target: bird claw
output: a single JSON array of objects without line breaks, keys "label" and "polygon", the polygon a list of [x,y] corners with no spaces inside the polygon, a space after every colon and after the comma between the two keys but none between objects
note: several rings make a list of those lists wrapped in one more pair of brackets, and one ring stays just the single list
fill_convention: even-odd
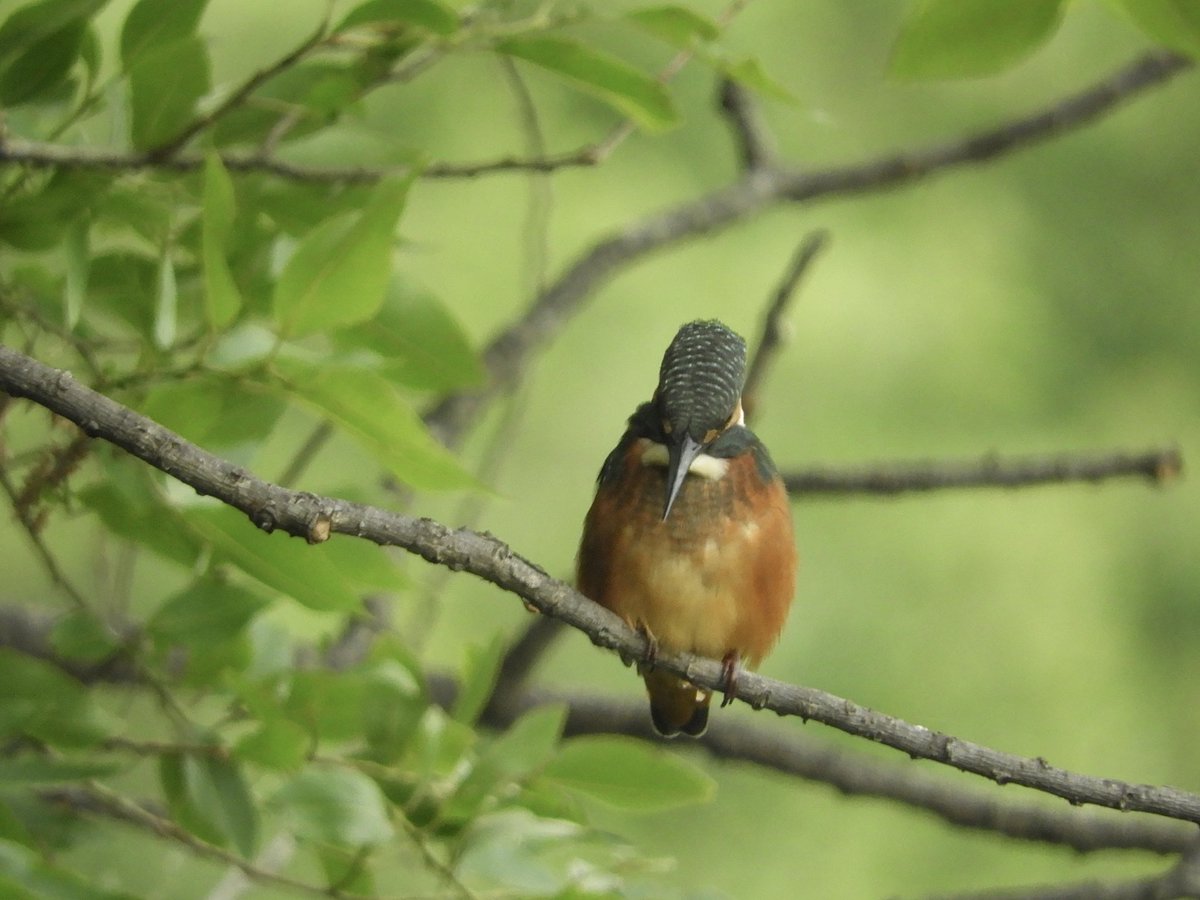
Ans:
[{"label": "bird claw", "polygon": [[721,708],[730,705],[736,698],[736,692],[739,664],[739,653],[732,651],[724,656],[722,660],[722,690],[724,695],[721,704]]},{"label": "bird claw", "polygon": [[643,658],[637,661],[638,674],[643,674],[654,670],[658,654],[658,641],[643,622],[639,622],[635,626],[636,631],[646,639],[646,650]]}]

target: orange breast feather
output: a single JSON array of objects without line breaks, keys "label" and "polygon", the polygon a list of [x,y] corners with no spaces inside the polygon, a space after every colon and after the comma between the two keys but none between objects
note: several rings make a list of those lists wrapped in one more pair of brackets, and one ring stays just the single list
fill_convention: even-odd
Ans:
[{"label": "orange breast feather", "polygon": [[792,598],[796,559],[789,506],[783,485],[777,476],[765,481],[752,453],[732,458],[725,475],[718,480],[689,474],[667,521],[661,520],[666,477],[662,467],[642,464],[646,440],[633,444],[619,475],[601,486],[586,519],[578,563],[578,586],[585,595],[615,612],[633,627],[642,627],[664,648],[689,651],[718,659],[734,653],[754,668],[775,644],[786,619]]}]

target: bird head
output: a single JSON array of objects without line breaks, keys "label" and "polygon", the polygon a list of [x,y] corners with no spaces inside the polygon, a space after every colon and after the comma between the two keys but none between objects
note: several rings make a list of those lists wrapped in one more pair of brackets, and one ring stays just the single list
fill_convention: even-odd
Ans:
[{"label": "bird head", "polygon": [[664,354],[653,402],[660,421],[668,452],[667,487],[663,519],[667,518],[693,461],[727,429],[742,422],[741,393],[745,377],[746,343],[741,337],[716,320],[701,320],[682,325]]}]

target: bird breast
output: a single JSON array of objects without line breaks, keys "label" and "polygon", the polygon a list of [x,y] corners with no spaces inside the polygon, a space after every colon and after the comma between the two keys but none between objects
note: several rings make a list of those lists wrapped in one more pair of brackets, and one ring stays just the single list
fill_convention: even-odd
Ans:
[{"label": "bird breast", "polygon": [[783,625],[792,596],[795,554],[787,496],[777,479],[765,483],[751,454],[725,459],[703,456],[693,465],[667,520],[661,519],[666,487],[666,447],[642,438],[630,449],[622,475],[600,489],[588,518],[580,559],[580,586],[585,594],[625,618],[631,625],[644,627],[665,647],[720,658],[733,651],[755,666],[774,644]]}]

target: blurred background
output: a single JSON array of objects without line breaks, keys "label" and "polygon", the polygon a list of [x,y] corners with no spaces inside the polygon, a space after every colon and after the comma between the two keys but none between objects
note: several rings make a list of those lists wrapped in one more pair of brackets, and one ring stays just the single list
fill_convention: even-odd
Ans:
[{"label": "blurred background", "polygon": [[[598,468],[636,405],[651,395],[663,349],[682,321],[716,316],[750,339],[797,243],[815,227],[832,234],[787,317],[791,335],[766,384],[755,427],[782,467],[1180,446],[1188,465],[1200,449],[1200,231],[1200,80],[1187,73],[1089,126],[984,165],[957,168],[903,189],[775,209],[716,235],[659,253],[622,273],[596,294],[531,368],[513,405],[482,420],[464,452],[495,489],[476,519],[460,495],[420,495],[413,512],[490,531],[558,577],[568,578]],[[1092,775],[1199,790],[1200,556],[1199,487],[1186,477],[1161,489],[1135,480],[1100,485],[957,491],[890,499],[802,498],[793,507],[802,564],[791,620],[763,674],[823,689],[927,727]],[[711,804],[636,818],[596,807],[593,820],[673,864],[682,895],[744,898],[903,896],[1155,872],[1163,862],[1146,854],[1083,855],[955,830],[921,813],[744,766],[717,764],[681,740],[670,748],[704,762],[720,784]],[[1108,74],[1147,49],[1145,38],[1103,2],[1074,2],[1059,33],[1030,59],[997,77],[936,83],[889,80],[886,65],[906,5],[894,2],[757,0],[737,17],[724,42],[740,55],[754,56],[795,98],[761,101],[784,161],[816,170],[949,140],[1038,109]],[[685,122],[670,133],[631,136],[604,165],[533,179],[520,175],[417,182],[402,222],[405,276],[442,298],[479,346],[524,310],[534,291],[600,238],[630,223],[731,181],[737,156],[715,105],[712,71],[690,65],[671,84]],[[373,95],[339,141],[310,141],[299,157],[312,162],[387,162],[418,146],[439,161],[490,159],[526,149],[516,104],[491,55],[453,57],[406,87]],[[397,612],[398,628],[434,669],[459,671],[469,647],[521,631],[530,618],[516,599],[466,575],[449,577],[401,559],[417,587]],[[213,38],[214,82],[235,81],[293,46],[314,27],[325,6],[317,0],[278,5],[212,0],[200,30]],[[614,658],[566,634],[534,675],[542,685],[640,698],[642,684]],[[612,111],[527,71],[551,152],[595,141],[614,124]],[[318,457],[302,489],[352,494],[362,454],[338,442]],[[670,56],[660,45],[613,30],[613,50],[654,71]],[[811,723],[769,722],[898,762],[900,756]],[[277,473],[302,425],[287,420],[254,470]],[[33,558],[6,562],[19,583],[40,583]],[[767,717],[739,705],[715,714],[765,724]],[[0,532],[7,547],[19,541],[8,522]],[[119,24],[124,4],[103,13]],[[714,16],[721,3],[694,4]]]}]

